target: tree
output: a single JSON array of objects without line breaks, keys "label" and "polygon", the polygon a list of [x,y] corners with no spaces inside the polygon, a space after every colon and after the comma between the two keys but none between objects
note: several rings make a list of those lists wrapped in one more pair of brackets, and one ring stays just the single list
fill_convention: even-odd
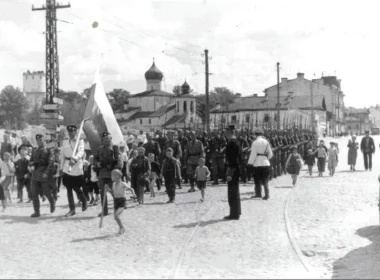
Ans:
[{"label": "tree", "polygon": [[0,96],[1,123],[7,125],[9,129],[17,129],[20,127],[24,126],[24,116],[27,111],[30,107],[30,104],[23,93],[19,88],[8,85],[1,91]]},{"label": "tree", "polygon": [[130,96],[130,92],[126,91],[128,90],[120,89],[113,89],[112,91],[108,93],[108,96],[112,97],[114,99],[112,102],[110,101],[111,106],[114,112],[123,108],[125,103],[128,101],[128,97]]},{"label": "tree", "polygon": [[[82,121],[85,108],[87,101],[84,94],[82,94],[82,95],[75,91],[66,91],[60,90],[59,97],[64,100],[64,105],[59,107],[62,115],[63,115],[64,119],[64,125],[77,124],[78,124]],[[87,90],[89,89],[85,89],[84,92]]]},{"label": "tree", "polygon": [[[210,110],[214,108],[215,108],[218,103],[222,106],[226,106],[228,109],[228,105],[232,104],[235,100],[237,96],[229,89],[225,87],[216,87],[210,92],[209,99],[209,108]],[[206,96],[207,95],[203,94],[197,96],[197,112],[198,114],[201,118],[204,123],[206,119]]]}]

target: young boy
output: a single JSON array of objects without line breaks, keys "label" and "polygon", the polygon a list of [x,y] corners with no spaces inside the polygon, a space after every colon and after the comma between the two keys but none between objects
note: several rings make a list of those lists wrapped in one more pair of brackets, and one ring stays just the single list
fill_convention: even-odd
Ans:
[{"label": "young boy", "polygon": [[5,152],[3,156],[4,160],[0,163],[0,167],[2,172],[2,176],[4,176],[5,177],[1,184],[3,188],[5,196],[5,199],[12,203],[11,195],[10,193],[10,189],[12,181],[12,176],[13,178],[15,170],[14,165],[14,163],[10,160],[11,156],[11,154],[7,152]]},{"label": "young boy", "polygon": [[122,172],[116,169],[111,172],[111,176],[113,183],[112,190],[109,190],[111,193],[114,199],[114,217],[116,221],[119,226],[119,234],[124,234],[125,230],[121,221],[120,218],[121,213],[122,213],[126,206],[126,201],[125,190],[129,190],[132,194],[134,198],[136,196],[134,190],[121,180],[122,176]]},{"label": "young boy", "polygon": [[[94,206],[98,204],[99,200],[99,195],[100,191],[98,185],[98,180],[97,175],[95,170],[94,172],[94,157],[92,154],[89,158],[89,164],[86,170],[85,171],[85,182],[89,195],[91,198],[89,204]],[[96,196],[94,201],[94,199],[93,192]]]},{"label": "young boy", "polygon": [[179,166],[178,161],[174,158],[173,157],[173,152],[172,148],[168,148],[166,151],[166,157],[163,162],[162,168],[162,172],[161,177],[164,177],[166,190],[169,197],[169,201],[166,203],[174,203],[175,201],[175,191],[178,180],[181,180],[181,175]]},{"label": "young boy", "polygon": [[199,161],[199,166],[196,168],[194,177],[197,183],[198,188],[201,190],[201,195],[202,197],[200,201],[203,202],[205,199],[205,191],[207,180],[207,179],[210,175],[210,171],[209,170],[205,164],[205,160],[202,158],[200,158]]},{"label": "young boy", "polygon": [[26,187],[28,195],[28,202],[30,202],[32,198],[31,194],[30,185],[30,175],[28,169],[29,164],[29,160],[26,157],[27,151],[25,146],[24,148],[20,149],[19,154],[20,157],[15,164],[15,174],[17,181],[17,187],[19,200],[18,203],[23,203],[23,190],[24,186]]},{"label": "young boy", "polygon": [[149,179],[149,187],[151,194],[151,198],[153,198],[155,197],[154,186],[157,182],[158,177],[159,179],[160,173],[160,168],[157,162],[155,162],[155,156],[153,153],[149,153],[148,158],[149,162],[151,166],[151,171]]}]

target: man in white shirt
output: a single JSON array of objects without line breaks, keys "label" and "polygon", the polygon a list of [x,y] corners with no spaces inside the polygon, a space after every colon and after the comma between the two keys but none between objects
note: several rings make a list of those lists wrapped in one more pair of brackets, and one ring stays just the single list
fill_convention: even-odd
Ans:
[{"label": "man in white shirt", "polygon": [[263,131],[260,127],[255,129],[256,140],[252,144],[250,157],[248,161],[248,165],[253,165],[253,169],[255,186],[255,196],[252,196],[252,198],[262,198],[262,191],[261,185],[265,186],[264,187],[265,196],[263,198],[265,200],[269,199],[269,191],[268,184],[270,172],[270,160],[273,156],[273,153],[270,144],[263,136]]},{"label": "man in white shirt", "polygon": [[78,148],[75,155],[73,157],[73,153],[76,142],[77,136],[77,126],[73,125],[67,126],[69,138],[64,140],[62,145],[61,162],[60,169],[62,174],[63,172],[62,181],[63,185],[67,188],[67,195],[69,206],[70,211],[66,214],[66,218],[67,217],[75,215],[75,206],[73,194],[73,190],[75,191],[78,197],[82,203],[82,211],[86,211],[87,207],[87,201],[81,189],[83,185],[84,181],[83,163],[84,151],[84,140],[79,140]]}]

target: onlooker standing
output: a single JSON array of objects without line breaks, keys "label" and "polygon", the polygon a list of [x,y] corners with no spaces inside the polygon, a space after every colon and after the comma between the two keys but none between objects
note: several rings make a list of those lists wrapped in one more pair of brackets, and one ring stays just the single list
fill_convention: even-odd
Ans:
[{"label": "onlooker standing", "polygon": [[29,201],[28,199],[28,203],[31,202],[32,198],[30,188],[30,175],[28,169],[29,164],[29,160],[26,157],[26,148],[22,148],[19,153],[21,158],[15,163],[15,174],[17,181],[17,187],[19,199],[18,203],[22,203],[23,201],[23,190],[24,186],[26,187],[28,195]]},{"label": "onlooker standing", "polygon": [[367,171],[369,169],[371,172],[372,168],[372,154],[376,153],[375,152],[375,147],[373,138],[369,136],[369,130],[365,131],[365,137],[362,138],[361,145],[360,144],[361,151],[363,154],[365,170]]},{"label": "onlooker standing", "polygon": [[297,179],[298,176],[301,168],[302,166],[302,161],[301,156],[298,152],[298,148],[297,146],[293,146],[292,148],[292,152],[289,156],[287,161],[286,164],[287,174],[288,172],[291,176],[293,181],[292,183],[293,187],[296,187]]},{"label": "onlooker standing", "polygon": [[317,162],[319,174],[319,177],[322,177],[325,170],[325,166],[327,158],[327,152],[324,146],[322,141],[321,141],[318,148],[317,149],[315,153],[317,154]]},{"label": "onlooker standing", "polygon": [[305,157],[305,162],[308,166],[308,168],[310,176],[312,176],[312,171],[313,167],[315,164],[315,156],[312,150],[313,149],[309,149],[307,152],[306,159]]},{"label": "onlooker standing", "polygon": [[2,143],[1,144],[0,154],[1,160],[4,160],[4,153],[8,152],[11,155],[13,155],[13,149],[12,145],[10,141],[10,135],[5,132],[3,136],[3,138],[4,142]]},{"label": "onlooker standing", "polygon": [[335,169],[337,165],[338,161],[338,151],[336,147],[334,142],[330,142],[330,148],[328,151],[328,168],[330,172],[330,176],[334,176],[335,172]]},{"label": "onlooker standing", "polygon": [[14,164],[11,160],[11,154],[7,152],[6,151],[3,155],[4,161],[0,162],[0,167],[2,172],[2,176],[5,176],[5,178],[1,184],[3,187],[5,195],[5,198],[11,203],[12,203],[10,191],[10,189],[12,185],[12,179],[14,176],[15,169]]},{"label": "onlooker standing", "polygon": [[355,171],[356,162],[357,158],[357,150],[359,149],[359,145],[357,141],[356,143],[356,137],[354,134],[352,137],[352,140],[349,140],[348,147],[349,148],[348,153],[348,165],[350,165],[350,169],[351,171]]}]

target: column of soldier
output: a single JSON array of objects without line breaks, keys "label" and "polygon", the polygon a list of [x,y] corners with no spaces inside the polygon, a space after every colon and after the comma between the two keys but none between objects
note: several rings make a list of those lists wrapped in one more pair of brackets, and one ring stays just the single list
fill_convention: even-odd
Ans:
[{"label": "column of soldier", "polygon": [[[133,194],[131,198],[136,199],[139,205],[144,204],[144,192],[151,192],[151,198],[155,197],[154,186],[160,191],[163,181],[169,198],[168,203],[174,203],[176,188],[182,189],[184,183],[190,185],[188,192],[196,192],[196,185],[202,192],[201,202],[205,200],[206,181],[210,175],[213,181],[212,185],[218,185],[220,181],[228,184],[228,194],[231,214],[226,219],[240,219],[240,195],[238,189],[239,180],[245,184],[261,172],[255,163],[259,157],[265,156],[270,162],[269,181],[286,173],[286,162],[294,147],[303,158],[310,145],[315,146],[317,139],[316,135],[306,130],[293,130],[281,131],[271,130],[263,131],[259,129],[253,132],[245,130],[236,131],[233,125],[224,130],[215,130],[209,135],[203,131],[189,131],[179,129],[165,132],[147,133],[140,132],[139,136],[130,135],[126,143],[112,144],[112,136],[107,131],[102,134],[102,145],[93,156],[90,149],[85,147],[84,141],[80,139],[77,151],[73,154],[77,136],[77,126],[71,125],[67,127],[69,138],[63,141],[62,148],[45,148],[44,135],[36,135],[37,147],[33,147],[24,136],[23,143],[17,150],[18,158],[13,165],[8,163],[12,156],[4,152],[1,168],[6,180],[1,182],[0,195],[3,205],[3,212],[6,207],[6,201],[11,202],[9,192],[10,183],[7,178],[17,177],[19,203],[23,203],[23,188],[27,188],[29,201],[33,201],[34,213],[30,216],[35,218],[40,216],[40,198],[47,198],[50,204],[50,213],[54,212],[61,183],[67,190],[67,197],[70,211],[64,216],[69,217],[76,214],[73,191],[75,191],[83,212],[87,210],[88,205],[96,205],[100,199],[103,211],[98,216],[108,215],[107,191],[113,196],[115,218],[119,225],[121,234],[124,229],[118,217],[126,206],[125,190],[130,190]],[[253,162],[249,162],[256,137],[266,140],[267,147],[260,151],[259,144],[254,152]],[[261,187],[255,186],[256,198],[261,197]],[[266,186],[264,199],[270,198]],[[272,156],[266,156],[269,149]]]}]

